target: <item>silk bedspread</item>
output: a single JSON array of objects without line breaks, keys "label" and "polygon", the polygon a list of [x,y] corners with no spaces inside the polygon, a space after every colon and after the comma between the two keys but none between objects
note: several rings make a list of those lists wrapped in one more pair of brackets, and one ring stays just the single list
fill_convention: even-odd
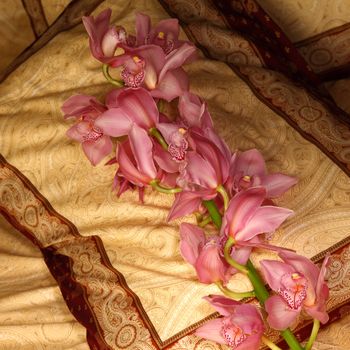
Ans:
[{"label": "silk bedspread", "polygon": [[[0,227],[0,349],[142,349],[203,350],[224,348],[194,336],[192,331],[206,320],[217,316],[203,300],[203,296],[217,292],[215,287],[198,284],[192,267],[183,261],[178,250],[180,219],[166,224],[166,217],[173,198],[146,190],[144,206],[139,203],[137,193],[128,192],[118,199],[110,188],[115,169],[101,165],[93,168],[83,154],[79,145],[64,136],[69,124],[63,120],[60,106],[71,94],[82,93],[103,97],[109,88],[100,71],[100,64],[91,57],[84,27],[80,25],[58,35],[11,74],[1,85],[0,106],[0,163],[0,207],[3,214]],[[228,1],[204,1],[108,0],[98,6],[93,14],[111,6],[114,21],[133,33],[134,11],[148,14],[154,23],[170,16],[179,18],[183,29],[181,36],[195,42],[201,50],[199,60],[186,67],[191,83],[191,90],[206,100],[218,131],[232,149],[244,150],[255,147],[263,153],[270,171],[280,171],[299,178],[299,183],[275,203],[295,210],[295,214],[274,236],[272,243],[292,248],[320,263],[328,250],[332,254],[332,263],[327,277],[332,292],[328,305],[333,323],[322,330],[314,349],[347,349],[350,345],[343,335],[349,332],[350,206],[350,130],[349,107],[346,76],[349,53],[344,52],[349,35],[350,8],[330,11],[330,3],[324,2],[325,15],[304,20],[304,27],[289,15],[298,11],[290,5],[289,12],[276,14],[272,2],[260,1],[266,12],[254,1]],[[275,36],[276,43],[260,45],[267,38],[256,41],[246,29],[253,16]],[[244,279],[235,277],[231,284],[239,288],[250,288]],[[310,321],[306,320],[298,333],[303,339]],[[254,260],[269,256],[265,253],[257,253]],[[303,2],[305,13],[312,0]],[[284,38],[284,31],[295,44]],[[34,39],[28,34],[27,42]],[[194,222],[192,216],[185,221]]]}]

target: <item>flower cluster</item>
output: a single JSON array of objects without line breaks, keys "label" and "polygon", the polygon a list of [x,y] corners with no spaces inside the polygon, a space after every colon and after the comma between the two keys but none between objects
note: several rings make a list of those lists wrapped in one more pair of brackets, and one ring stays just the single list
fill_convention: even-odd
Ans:
[{"label": "flower cluster", "polygon": [[[194,267],[200,282],[217,284],[223,293],[230,297],[214,296],[206,298],[223,317],[210,322],[197,330],[198,335],[228,345],[233,349],[257,349],[262,341],[269,346],[269,341],[263,335],[265,328],[261,312],[253,306],[235,301],[246,296],[256,296],[267,312],[267,320],[271,327],[283,331],[293,324],[302,310],[315,319],[324,323],[329,319],[324,307],[328,294],[328,288],[324,281],[327,259],[320,270],[309,260],[283,248],[271,245],[264,238],[264,234],[273,232],[294,212],[274,205],[272,199],[280,196],[296,184],[297,178],[279,173],[268,174],[262,154],[256,149],[232,153],[223,139],[215,132],[207,104],[198,96],[189,91],[189,80],[183,65],[196,59],[196,49],[190,42],[179,40],[179,25],[176,19],[163,20],[153,28],[148,16],[139,13],[136,17],[136,35],[127,34],[125,28],[110,25],[111,10],[107,9],[96,17],[86,17],[82,19],[89,36],[92,55],[103,64],[103,71],[108,81],[117,87],[109,92],[102,103],[92,96],[74,95],[61,106],[66,118],[75,118],[75,123],[67,132],[68,137],[81,143],[85,154],[92,164],[96,165],[112,153],[107,164],[117,166],[114,182],[118,197],[127,190],[137,188],[142,202],[145,187],[149,186],[161,192],[175,194],[175,199],[169,213],[168,220],[196,213],[198,226],[182,222],[180,229],[180,250],[184,259]],[[275,294],[267,298],[268,292],[249,259],[251,252],[256,248],[275,250],[279,255],[280,261],[261,261],[262,273]],[[234,273],[243,273],[252,279],[253,291],[246,293],[235,293],[227,288],[227,284]],[[170,117],[165,114],[162,105],[174,100],[177,104],[177,115]],[[217,234],[207,235],[204,226],[213,224],[217,227]],[[290,346],[294,349],[302,349],[290,334]],[[112,78],[109,72],[113,68],[120,79]]]}]

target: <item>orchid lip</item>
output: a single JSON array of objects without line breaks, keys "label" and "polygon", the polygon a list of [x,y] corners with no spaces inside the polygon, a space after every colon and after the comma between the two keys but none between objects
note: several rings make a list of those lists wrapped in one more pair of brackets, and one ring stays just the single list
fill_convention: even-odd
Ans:
[{"label": "orchid lip", "polygon": [[295,272],[296,273],[288,273],[283,275],[281,279],[281,286],[278,290],[278,293],[292,310],[299,310],[307,296],[307,289],[308,283],[305,277],[299,273]]},{"label": "orchid lip", "polygon": [[231,349],[235,349],[235,348],[246,340],[247,336],[241,328],[235,324],[229,325],[224,322],[223,321],[223,326],[221,331],[222,335],[225,340],[227,345],[231,347]]}]

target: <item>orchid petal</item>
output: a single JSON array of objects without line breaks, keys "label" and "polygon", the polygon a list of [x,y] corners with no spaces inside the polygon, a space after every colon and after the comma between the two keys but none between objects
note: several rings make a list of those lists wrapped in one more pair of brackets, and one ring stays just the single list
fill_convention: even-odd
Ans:
[{"label": "orchid petal", "polygon": [[101,160],[111,152],[113,147],[113,144],[111,140],[108,136],[101,136],[101,137],[94,141],[87,141],[82,143],[83,150],[85,154],[90,161],[94,166],[98,164]]},{"label": "orchid petal", "polygon": [[173,41],[177,39],[179,35],[179,24],[178,19],[172,18],[169,19],[161,20],[155,27],[152,31],[155,36],[156,36],[161,32],[166,34]]},{"label": "orchid petal", "polygon": [[260,333],[256,334],[253,334],[249,336],[239,345],[234,349],[236,350],[255,350],[260,348],[262,334]]},{"label": "orchid petal", "polygon": [[167,122],[165,123],[158,123],[156,126],[164,138],[167,143],[170,144],[172,140],[172,138],[171,138],[173,134],[178,132],[180,127],[179,125],[172,123]]},{"label": "orchid petal", "polygon": [[103,53],[106,57],[112,57],[114,54],[117,47],[117,45],[120,41],[119,40],[119,36],[115,27],[113,27],[108,29],[103,37],[101,44],[101,48]]},{"label": "orchid petal", "polygon": [[242,230],[238,232],[235,237],[237,241],[244,241],[249,240],[255,236],[261,233],[267,233],[275,231],[289,216],[293,214],[293,211],[285,208],[270,206],[264,206],[258,208]]},{"label": "orchid petal", "polygon": [[229,316],[229,315],[234,313],[237,306],[242,304],[229,298],[225,297],[221,295],[211,295],[203,298],[204,299],[210,303],[215,309],[217,311],[222,315],[225,316]]},{"label": "orchid petal", "polygon": [[150,17],[141,13],[137,13],[136,16],[136,36],[137,44],[140,45],[148,44],[147,42],[146,44],[146,39],[149,33],[151,28],[151,24]]},{"label": "orchid petal", "polygon": [[243,175],[253,176],[254,175],[262,176],[266,174],[265,161],[261,154],[258,150],[254,149],[253,149],[240,153],[237,159],[236,170],[238,172],[243,172]]},{"label": "orchid petal", "polygon": [[221,332],[223,326],[221,317],[220,319],[215,319],[210,321],[206,323],[195,331],[196,336],[210,340],[220,344],[226,344],[225,339],[222,337]]},{"label": "orchid petal", "polygon": [[196,146],[196,151],[206,160],[211,164],[216,173],[217,181],[220,185],[221,184],[225,183],[228,176],[230,158],[225,158],[218,147],[208,139],[196,133],[192,133],[191,135],[194,141]]},{"label": "orchid petal", "polygon": [[246,333],[259,332],[263,331],[264,327],[263,324],[262,317],[256,306],[251,304],[245,303],[239,303],[235,311],[231,316],[231,321],[236,324],[241,326]]},{"label": "orchid petal", "polygon": [[216,172],[208,161],[202,158],[198,153],[194,152],[187,152],[187,164],[185,170],[190,178],[191,182],[203,187],[204,188],[216,189],[219,184],[218,181]]},{"label": "orchid petal", "polygon": [[[324,299],[322,303],[323,304],[316,304],[315,306],[309,307],[305,306],[305,310],[307,314],[311,316],[313,318],[317,319],[323,324],[327,323],[329,319],[329,316],[326,310],[326,305],[325,300],[327,299]],[[329,287],[325,286],[327,289],[328,291],[328,288]]]},{"label": "orchid petal", "polygon": [[178,173],[165,173],[164,175],[163,173],[160,179],[161,184],[167,186],[165,187],[173,188],[177,186],[176,183],[178,175]]},{"label": "orchid petal", "polygon": [[187,60],[191,59],[191,56],[194,56],[196,52],[196,47],[193,45],[189,43],[185,43],[180,47],[179,48],[174,50],[167,56],[166,61],[160,73],[159,77],[159,81],[162,81],[165,75],[168,71],[173,70],[182,66]]},{"label": "orchid petal", "polygon": [[294,250],[287,248],[281,247],[267,243],[261,243],[258,237],[254,237],[252,240],[246,241],[237,241],[236,245],[237,244],[244,247],[261,248],[261,249],[274,251],[279,253],[285,251],[291,251],[295,252]]},{"label": "orchid petal", "polygon": [[279,252],[279,256],[288,264],[294,267],[294,269],[298,272],[303,273],[304,276],[311,282],[312,286],[309,286],[315,289],[319,275],[320,272],[318,267],[309,259],[305,257],[292,252],[284,251],[280,253]]},{"label": "orchid petal", "polygon": [[201,202],[201,196],[194,192],[190,192],[184,191],[176,195],[175,200],[172,207],[171,208],[168,215],[167,221],[170,221],[194,212],[194,211],[198,210],[199,207]]},{"label": "orchid petal", "polygon": [[[317,296],[321,294],[322,294],[323,288],[325,284],[325,278],[327,270],[327,266],[328,266],[330,261],[330,257],[328,254],[324,259],[321,267],[317,282],[316,287],[316,294]],[[329,296],[324,297],[327,299],[328,297]]]},{"label": "orchid petal", "polygon": [[127,135],[131,127],[132,123],[128,117],[121,108],[112,108],[101,114],[96,120],[94,124],[102,130],[104,134],[109,135],[115,137],[119,137],[125,135]]},{"label": "orchid petal", "polygon": [[119,99],[120,99],[119,95],[125,91],[125,89],[113,89],[106,95],[105,102],[108,109],[117,108],[121,107],[120,106],[119,103]]},{"label": "orchid petal", "polygon": [[236,247],[236,245],[231,253],[231,257],[237,262],[242,265],[245,265],[247,262],[250,256],[252,249],[252,247],[245,246],[241,247]]},{"label": "orchid petal", "polygon": [[153,145],[151,140],[146,131],[134,124],[131,129],[129,135],[130,145],[132,150],[139,170],[151,179],[155,179],[157,176],[157,171],[154,164],[153,159]]},{"label": "orchid petal", "polygon": [[141,186],[149,183],[151,179],[145,175],[141,173],[140,172],[135,166],[131,160],[129,156],[126,148],[127,144],[125,143],[118,146],[118,151],[117,155],[119,166],[119,170],[123,176],[129,180],[131,182],[136,185]]},{"label": "orchid petal", "polygon": [[275,198],[281,195],[286,192],[289,188],[293,186],[298,182],[297,178],[278,173],[274,173],[274,174],[267,175],[262,178],[261,186],[265,186],[267,193],[267,198]]},{"label": "orchid petal", "polygon": [[97,59],[103,61],[104,54],[102,50],[101,45],[104,35],[108,31],[111,14],[111,9],[109,8],[100,13],[99,15],[94,18],[93,16],[86,17],[84,16],[82,20],[89,37],[90,50],[91,50],[93,56]]},{"label": "orchid petal", "polygon": [[196,226],[186,223],[182,223],[180,226],[180,251],[183,258],[189,263],[194,266],[199,255],[199,251],[204,245],[206,240],[205,235],[202,229],[201,229]]},{"label": "orchid petal", "polygon": [[70,138],[81,143],[84,142],[86,134],[90,131],[90,123],[82,121],[74,125],[66,131],[66,135]]},{"label": "orchid petal", "polygon": [[281,285],[281,280],[284,275],[290,273],[298,272],[291,266],[287,264],[280,261],[272,260],[263,260],[260,262],[260,266],[264,277],[266,281],[269,285],[274,291],[278,291]]},{"label": "orchid petal", "polygon": [[177,173],[179,170],[179,163],[175,162],[172,158],[169,152],[165,151],[159,144],[155,144],[154,147],[154,158],[157,163],[160,167],[160,168],[169,173]]},{"label": "orchid petal", "polygon": [[106,108],[98,101],[95,97],[87,95],[80,94],[72,96],[66,100],[63,104],[61,108],[65,115],[64,118],[66,119],[70,117],[79,117],[90,113],[97,114],[104,112]]},{"label": "orchid petal", "polygon": [[283,330],[291,326],[296,320],[300,312],[301,311],[294,310],[288,307],[288,306],[283,300],[280,296],[275,295],[267,299],[265,303],[265,308],[268,313],[268,317],[267,320],[270,326],[275,329],[279,330]]},{"label": "orchid petal", "polygon": [[260,206],[265,198],[265,192],[264,188],[259,187],[253,188],[240,192],[234,196],[231,200],[227,210],[225,214],[225,217],[230,225],[230,235],[235,236],[238,232],[244,228],[248,221],[254,214]]},{"label": "orchid petal", "polygon": [[216,243],[211,244],[210,241],[202,250],[199,255],[196,261],[195,266],[198,278],[200,282],[210,284],[214,282],[220,281],[224,281],[226,284],[227,274],[227,268],[224,263],[220,253],[220,249]]},{"label": "orchid petal", "polygon": [[200,127],[200,119],[202,112],[202,108],[203,104],[199,97],[187,91],[185,91],[181,97],[180,95],[178,106],[179,113],[181,117],[186,123],[189,126],[196,126]]},{"label": "orchid petal", "polygon": [[121,93],[117,97],[119,106],[128,117],[131,120],[140,127],[147,130],[155,126],[158,121],[159,117],[159,112],[157,106],[155,102],[147,90],[141,88],[137,89],[126,89]]},{"label": "orchid petal", "polygon": [[182,68],[180,68],[170,71],[163,75],[161,81],[159,78],[156,88],[150,92],[153,97],[157,98],[161,98],[169,102],[175,98],[182,95],[184,91],[187,91],[189,87],[188,77],[186,73],[184,72]]},{"label": "orchid petal", "polygon": [[[228,164],[224,166],[228,167],[227,171],[229,171],[230,164],[231,160],[232,157],[231,152],[228,146],[223,139],[218,136],[220,135],[217,135],[212,127],[207,127],[205,135],[218,147],[225,160]],[[228,176],[227,174],[226,177]]]}]

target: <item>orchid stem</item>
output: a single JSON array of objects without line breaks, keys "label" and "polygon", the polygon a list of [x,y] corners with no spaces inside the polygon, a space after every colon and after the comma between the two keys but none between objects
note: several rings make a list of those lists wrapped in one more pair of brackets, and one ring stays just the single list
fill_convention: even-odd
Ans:
[{"label": "orchid stem", "polygon": [[275,344],[268,338],[263,335],[261,339],[263,343],[267,346],[272,350],[283,350]]},{"label": "orchid stem", "polygon": [[203,201],[203,204],[207,209],[210,215],[215,226],[219,229],[221,228],[222,222],[222,218],[220,213],[214,201],[213,200],[209,200],[207,201]]},{"label": "orchid stem", "polygon": [[224,256],[226,261],[233,267],[237,270],[244,274],[248,275],[248,270],[245,266],[240,264],[233,259],[232,258],[230,254],[231,252],[231,248],[234,246],[235,242],[234,238],[230,236],[227,240],[224,249]]},{"label": "orchid stem", "polygon": [[317,336],[320,326],[320,321],[316,319],[314,319],[313,322],[313,326],[310,337],[305,347],[305,350],[311,350],[314,342]]},{"label": "orchid stem", "polygon": [[248,277],[252,284],[254,288],[257,297],[261,305],[263,306],[265,302],[269,297],[270,296],[262,280],[254,266],[250,260],[248,260],[247,265],[246,264],[248,271]]},{"label": "orchid stem", "polygon": [[124,85],[124,83],[113,78],[111,76],[109,73],[109,65],[107,64],[103,64],[102,69],[104,77],[108,80],[107,81],[114,85],[118,87],[123,87]]},{"label": "orchid stem", "polygon": [[290,348],[290,349],[295,350],[304,350],[304,349],[300,344],[299,342],[289,328],[281,332],[281,334]]},{"label": "orchid stem", "polygon": [[209,216],[199,221],[198,222],[198,226],[200,227],[204,227],[211,222],[212,222],[212,220],[211,216]]},{"label": "orchid stem", "polygon": [[255,295],[254,291],[246,292],[235,292],[223,286],[222,281],[219,281],[215,283],[218,287],[224,294],[232,299],[237,301],[250,297],[254,297]]},{"label": "orchid stem", "polygon": [[224,210],[226,211],[228,207],[229,202],[229,198],[228,194],[223,185],[219,185],[216,190],[217,190],[218,193],[220,193],[223,199],[224,203]]},{"label": "orchid stem", "polygon": [[153,127],[154,128],[149,129],[149,134],[155,138],[156,138],[159,143],[166,152],[168,149],[168,145],[163,137],[157,128]]},{"label": "orchid stem", "polygon": [[150,183],[151,186],[159,192],[169,194],[173,194],[181,192],[183,190],[180,188],[171,188],[163,187],[163,186],[159,184],[159,180],[152,180]]}]

